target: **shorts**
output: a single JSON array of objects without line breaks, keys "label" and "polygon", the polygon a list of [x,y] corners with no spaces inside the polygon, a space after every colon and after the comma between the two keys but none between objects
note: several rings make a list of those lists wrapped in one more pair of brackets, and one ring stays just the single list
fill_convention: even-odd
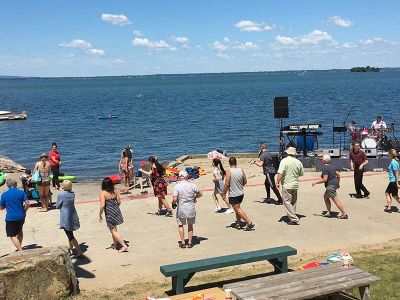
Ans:
[{"label": "shorts", "polygon": [[191,225],[195,224],[195,217],[187,218],[183,218],[178,216],[176,220],[177,220],[177,224],[180,226],[185,225]]},{"label": "shorts", "polygon": [[50,181],[41,181],[36,184],[39,186],[50,186]]},{"label": "shorts", "polygon": [[215,182],[215,192],[219,194],[223,194],[222,193],[224,189],[224,181],[220,180],[216,181],[218,182]]},{"label": "shorts", "polygon": [[337,198],[337,187],[332,185],[326,187],[326,193],[328,194],[329,198],[334,199],[336,196]]},{"label": "shorts", "polygon": [[233,197],[229,197],[229,204],[234,205],[236,205],[241,204],[244,198],[244,195],[240,195],[240,196]]},{"label": "shorts", "polygon": [[386,190],[385,193],[390,194],[395,197],[398,197],[398,189],[396,183],[397,182],[390,182],[388,185]]},{"label": "shorts", "polygon": [[23,220],[13,221],[6,221],[6,231],[7,237],[14,237],[21,233],[25,220],[26,219],[21,219]]}]

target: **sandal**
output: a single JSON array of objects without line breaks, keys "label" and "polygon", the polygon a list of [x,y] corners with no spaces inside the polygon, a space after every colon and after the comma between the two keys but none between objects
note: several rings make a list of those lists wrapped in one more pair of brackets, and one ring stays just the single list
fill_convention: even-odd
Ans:
[{"label": "sandal", "polygon": [[237,222],[234,226],[235,229],[240,230],[242,229],[242,226],[238,223]]},{"label": "sandal", "polygon": [[155,215],[160,216],[161,215],[161,211],[157,211],[156,210]]},{"label": "sandal", "polygon": [[338,219],[348,219],[348,215],[346,214],[338,216]]},{"label": "sandal", "polygon": [[183,249],[186,248],[186,244],[181,242],[180,240],[178,243],[179,247]]},{"label": "sandal", "polygon": [[127,247],[123,247],[117,251],[120,253],[127,252],[128,252],[128,248]]},{"label": "sandal", "polygon": [[327,213],[322,214],[322,217],[331,218],[331,214],[329,212],[325,212]]},{"label": "sandal", "polygon": [[192,248],[193,247],[193,243],[192,245],[191,243],[187,245],[187,248]]},{"label": "sandal", "polygon": [[389,208],[390,207],[385,207],[384,211],[390,213],[392,212],[391,207]]}]

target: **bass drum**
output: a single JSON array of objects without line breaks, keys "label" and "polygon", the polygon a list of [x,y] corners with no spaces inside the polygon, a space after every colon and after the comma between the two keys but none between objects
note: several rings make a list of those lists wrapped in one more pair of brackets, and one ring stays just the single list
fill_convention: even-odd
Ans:
[{"label": "bass drum", "polygon": [[367,137],[363,139],[361,143],[361,147],[365,149],[375,149],[377,147],[377,143],[375,139],[370,137]]}]

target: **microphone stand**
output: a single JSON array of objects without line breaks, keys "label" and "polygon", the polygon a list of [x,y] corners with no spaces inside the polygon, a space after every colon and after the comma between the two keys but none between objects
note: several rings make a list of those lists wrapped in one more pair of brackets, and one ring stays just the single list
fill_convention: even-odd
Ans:
[{"label": "microphone stand", "polygon": [[[354,108],[354,106],[352,106],[348,112],[346,117],[343,122],[343,127],[346,127],[347,129],[346,122],[347,120]],[[345,131],[343,131],[343,148],[344,146],[344,142],[345,144],[347,130]],[[340,138],[340,157],[342,157],[342,151],[341,142],[342,138]]]}]

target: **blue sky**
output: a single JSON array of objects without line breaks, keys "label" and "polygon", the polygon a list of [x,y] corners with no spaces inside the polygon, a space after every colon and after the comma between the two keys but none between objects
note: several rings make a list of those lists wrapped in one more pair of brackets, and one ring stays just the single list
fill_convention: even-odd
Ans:
[{"label": "blue sky", "polygon": [[188,0],[129,1],[81,0],[62,1],[58,0],[16,1],[2,1],[0,13],[0,75],[45,76],[81,76],[219,72],[347,68],[363,65],[386,67],[400,67],[400,1],[343,0],[339,1],[300,1],[290,0],[270,1],[204,0],[200,1]]}]

